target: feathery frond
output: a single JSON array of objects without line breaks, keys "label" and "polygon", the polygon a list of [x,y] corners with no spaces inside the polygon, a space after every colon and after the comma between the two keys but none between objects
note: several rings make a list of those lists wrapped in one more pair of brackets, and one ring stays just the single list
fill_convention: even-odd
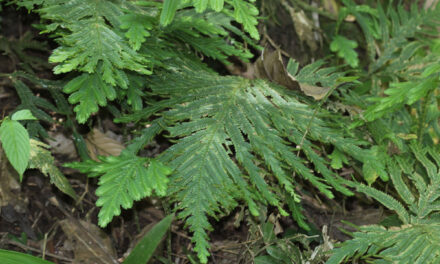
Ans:
[{"label": "feathery frond", "polygon": [[166,194],[167,184],[168,181],[167,176],[171,173],[170,169],[159,162],[153,159],[137,157],[128,152],[123,152],[119,157],[107,157],[99,156],[100,162],[91,160],[81,163],[73,163],[67,164],[68,167],[75,168],[84,173],[89,174],[89,177],[99,177],[99,188],[95,191],[99,198],[97,202],[98,206],[102,207],[98,216],[100,226],[104,227],[111,221],[114,216],[118,216],[121,212],[121,207],[126,209],[132,207],[134,201],[150,196],[154,190],[158,196],[162,196]]},{"label": "feathery frond", "polygon": [[[333,198],[332,187],[350,196],[351,192],[343,186],[344,181],[328,168],[327,161],[315,151],[317,147],[309,139],[335,145],[341,151],[361,161],[375,160],[368,152],[358,147],[359,142],[344,138],[318,117],[309,122],[314,115],[314,110],[288,95],[288,91],[261,80],[253,81],[236,77],[222,77],[210,71],[198,63],[186,60],[178,60],[173,63],[169,71],[162,71],[150,78],[149,85],[153,93],[165,98],[137,114],[131,115],[134,119],[146,118],[154,114],[163,116],[159,119],[171,136],[179,140],[157,158],[176,170],[171,177],[169,193],[178,204],[179,217],[184,219],[192,232],[196,250],[201,260],[206,262],[208,255],[208,239],[206,231],[212,229],[207,216],[215,217],[219,212],[232,210],[237,204],[237,200],[245,200],[252,214],[258,214],[256,203],[269,204],[278,207],[282,214],[286,214],[283,208],[284,203],[274,192],[285,192],[290,199],[289,206],[293,211],[295,218],[305,226],[300,214],[299,197],[295,191],[295,183],[290,173],[293,171],[310,182],[326,196]],[[156,133],[162,130],[156,123],[145,130],[148,136],[133,144],[131,150],[136,151]],[[314,68],[309,71],[326,76],[334,71]],[[301,150],[311,164],[312,170],[301,156],[295,154]],[[308,75],[300,71],[299,75],[306,79]],[[328,85],[333,85],[330,80],[324,77]],[[128,121],[131,119],[122,117],[119,121]],[[304,138],[305,130],[310,131]]]},{"label": "feathery frond", "polygon": [[[395,211],[402,223],[400,227],[391,227],[387,228],[377,225],[359,227],[359,231],[352,234],[354,238],[341,244],[335,249],[327,264],[341,263],[351,258],[368,260],[373,263],[437,263],[440,258],[440,241],[437,237],[440,233],[439,217],[440,207],[440,180],[438,150],[432,149],[423,149],[413,141],[410,146],[412,152],[406,155],[413,155],[419,162],[411,166],[403,161],[404,157],[400,156],[396,159],[403,162],[390,161],[388,165],[392,181],[399,196],[404,203],[399,202],[391,196],[371,187],[361,184],[351,183],[357,190],[375,199],[389,209]],[[417,191],[417,195],[403,180],[403,175],[407,175]]]},{"label": "feathery frond", "polygon": [[39,141],[30,138],[30,151],[29,168],[34,169],[39,169],[45,176],[49,176],[52,183],[60,190],[70,196],[74,199],[78,198],[75,192],[67,179],[55,165],[54,159],[49,150],[47,150],[49,146]]}]

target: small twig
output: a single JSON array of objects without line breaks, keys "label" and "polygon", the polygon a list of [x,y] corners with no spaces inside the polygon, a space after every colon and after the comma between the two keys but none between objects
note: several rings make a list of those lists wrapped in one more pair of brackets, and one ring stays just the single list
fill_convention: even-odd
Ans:
[{"label": "small twig", "polygon": [[43,214],[43,213],[44,212],[40,211],[34,221],[31,227],[33,229],[36,227],[38,222],[41,218]]},{"label": "small twig", "polygon": [[291,57],[288,52],[285,51],[281,49],[279,45],[277,45],[274,41],[269,35],[267,32],[267,29],[265,25],[263,32],[263,40],[267,40],[272,47],[280,51],[282,55],[289,58]]},{"label": "small twig", "polygon": [[[23,250],[27,250],[32,251],[37,253],[42,254],[42,251],[39,249],[25,245],[21,243],[11,240],[6,240],[6,243],[12,245],[22,248]],[[72,263],[73,261],[74,260],[66,257],[59,256],[55,254],[49,253],[45,253],[47,256]]]},{"label": "small twig", "polygon": [[44,236],[43,244],[42,255],[42,259],[45,259],[46,255],[46,251],[47,239],[48,233],[45,233]]},{"label": "small twig", "polygon": [[[88,192],[89,186],[89,178],[87,178],[85,186],[85,190],[84,191],[78,199],[75,204],[75,208],[76,207],[81,203],[85,196]],[[82,207],[82,204],[81,205]]]}]

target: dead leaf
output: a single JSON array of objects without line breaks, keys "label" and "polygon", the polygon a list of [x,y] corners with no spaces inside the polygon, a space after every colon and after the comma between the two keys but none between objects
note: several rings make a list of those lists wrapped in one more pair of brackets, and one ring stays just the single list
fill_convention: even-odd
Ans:
[{"label": "dead leaf", "polygon": [[53,154],[57,154],[65,156],[69,159],[75,159],[78,155],[75,147],[74,142],[71,138],[66,137],[63,133],[59,132],[49,132],[50,140],[46,141],[50,146],[51,151]]},{"label": "dead leaf", "polygon": [[273,213],[271,214],[270,214],[268,218],[268,222],[271,222],[274,226],[274,234],[277,235],[278,235],[284,232],[284,230],[280,223],[279,218],[280,220],[280,215],[274,215]]},{"label": "dead leaf", "polygon": [[300,84],[300,87],[301,89],[306,95],[311,96],[316,100],[320,100],[323,99],[330,89],[330,88],[325,87],[321,87],[307,84],[302,83],[304,84]]},{"label": "dead leaf", "polygon": [[319,48],[318,47],[316,43],[317,41],[315,38],[315,33],[313,30],[313,24],[311,20],[307,17],[303,10],[296,12],[296,10],[288,4],[284,3],[284,7],[286,8],[290,15],[294,24],[294,28],[301,42],[306,42],[309,47],[310,47],[311,51],[315,51]]},{"label": "dead leaf", "polygon": [[100,228],[93,224],[82,220],[77,220],[71,217],[69,217],[59,222],[63,231],[66,235],[68,240],[65,242],[68,247],[72,248],[74,253],[75,258],[73,262],[75,264],[105,264],[118,263],[115,250],[110,239]]},{"label": "dead leaf", "polygon": [[285,66],[283,62],[281,53],[278,49],[271,52],[267,46],[263,51],[262,55],[255,63],[255,74],[257,78],[267,79],[281,85],[293,90],[297,90],[300,88],[298,83],[295,78],[288,73]]},{"label": "dead leaf", "polygon": [[294,90],[300,90],[306,95],[311,96],[316,100],[320,100],[325,97],[330,88],[311,85],[303,83],[300,83],[289,73],[284,65],[283,59],[279,48],[271,52],[269,47],[266,47],[263,51],[262,56],[254,63],[254,67],[255,77],[269,80],[276,83],[284,86],[289,89]]},{"label": "dead leaf", "polygon": [[98,155],[105,156],[119,156],[120,154],[125,148],[122,144],[108,135],[101,132],[95,128],[87,135],[86,142],[87,148],[89,152],[90,157],[94,160],[98,161],[97,157]]}]

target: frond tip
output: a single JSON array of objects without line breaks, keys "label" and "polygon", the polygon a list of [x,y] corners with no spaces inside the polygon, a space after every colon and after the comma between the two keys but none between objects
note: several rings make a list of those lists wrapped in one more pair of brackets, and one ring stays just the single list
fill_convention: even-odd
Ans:
[{"label": "frond tip", "polygon": [[101,162],[90,160],[80,163],[71,163],[66,166],[73,168],[80,170],[83,173],[88,173],[90,178],[100,176],[99,181],[99,187],[96,191],[98,198],[97,205],[101,207],[98,217],[100,226],[105,227],[113,218],[121,213],[120,207],[127,209],[132,207],[133,201],[138,200],[151,195],[154,189],[157,195],[164,196],[166,192],[168,180],[167,175],[171,174],[171,170],[158,161],[153,159],[138,157],[128,152],[124,152],[119,156],[99,157]]}]

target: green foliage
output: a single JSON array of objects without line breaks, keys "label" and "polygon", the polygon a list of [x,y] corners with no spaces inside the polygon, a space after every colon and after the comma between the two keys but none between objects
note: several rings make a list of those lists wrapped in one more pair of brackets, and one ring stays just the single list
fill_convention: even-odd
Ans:
[{"label": "green foliage", "polygon": [[[37,1],[14,1],[19,5],[38,12],[43,20],[50,22],[42,26],[44,33],[52,33],[59,45],[52,53],[48,61],[59,64],[53,68],[55,74],[78,72],[78,76],[70,80],[63,91],[70,94],[69,102],[78,105],[74,108],[79,123],[85,123],[92,114],[98,111],[98,106],[107,106],[108,102],[117,99],[122,100],[126,95],[130,105],[137,110],[138,106],[130,96],[143,94],[142,90],[132,83],[130,75],[149,75],[155,65],[160,64],[163,59],[175,56],[174,52],[166,46],[171,45],[178,45],[180,49],[187,49],[187,45],[208,56],[227,63],[226,58],[232,55],[249,59],[250,53],[246,52],[241,44],[236,40],[232,46],[225,41],[229,30],[243,37],[246,42],[253,42],[231,23],[235,21],[242,23],[253,38],[258,39],[258,33],[256,29],[258,9],[251,4],[243,0],[226,1],[227,5],[234,8],[234,13],[224,6],[222,1],[211,1],[209,6],[220,13],[205,12],[207,1],[194,1],[195,10],[177,10],[179,6],[183,7],[181,1],[165,1],[163,6],[159,3],[141,1],[137,3],[126,1],[117,2],[106,0],[93,1],[83,0],[53,0]],[[157,12],[162,12],[160,19],[156,16]]]},{"label": "green foliage", "polygon": [[246,1],[248,0],[193,0],[189,1],[185,0],[165,0],[163,9],[161,15],[160,19],[160,23],[165,26],[171,23],[174,17],[175,13],[179,8],[179,6],[184,7],[188,2],[195,7],[196,12],[200,13],[205,11],[208,7],[214,11],[219,12],[223,10],[225,3],[233,7],[233,14],[229,9],[225,8],[226,13],[244,26],[244,30],[250,34],[254,39],[259,39],[259,34],[256,26],[258,22],[256,17],[259,13],[257,8],[249,2],[254,2],[254,0]]},{"label": "green foliage", "polygon": [[253,263],[260,264],[269,264],[276,263],[280,264],[301,263],[306,263],[307,261],[319,263],[319,261],[326,259],[325,252],[317,248],[312,251],[311,244],[316,242],[317,238],[303,234],[291,229],[287,229],[281,234],[276,234],[277,230],[274,223],[279,224],[272,214],[267,220],[258,225],[251,219],[248,220],[250,226],[249,230],[250,238],[248,241],[251,241],[248,246],[252,256]]},{"label": "green foliage", "polygon": [[[438,118],[437,101],[438,76],[439,70],[438,63],[439,55],[433,52],[434,38],[439,35],[436,27],[440,25],[440,9],[438,5],[426,10],[420,9],[413,4],[408,11],[400,5],[394,7],[391,3],[385,7],[378,3],[376,10],[356,5],[351,1],[345,0],[345,12],[354,15],[363,32],[367,45],[369,59],[359,65],[359,79],[362,85],[355,85],[353,91],[342,93],[342,103],[348,105],[359,107],[364,110],[350,127],[353,128],[365,124],[370,137],[376,146],[371,148],[372,154],[382,161],[393,159],[389,154],[392,146],[397,152],[406,152],[408,148],[407,141],[412,138],[417,138],[422,145],[428,145],[433,143],[427,138],[440,136],[436,119]],[[376,164],[371,164],[364,169],[364,177],[370,183],[374,182],[377,177],[376,172],[370,171]],[[362,68],[368,69],[365,73]]]},{"label": "green foliage", "polygon": [[30,51],[38,51],[45,54],[48,50],[46,42],[37,41],[31,33],[28,31],[18,39],[7,38],[1,35],[0,36],[0,50],[2,54],[10,58],[11,65],[18,67],[29,72],[33,72],[39,70],[50,69],[50,64],[42,58],[38,56],[34,56]]},{"label": "green foliage", "polygon": [[351,67],[355,68],[358,66],[359,62],[358,56],[355,50],[354,50],[358,45],[356,41],[350,40],[346,38],[343,36],[338,35],[333,38],[333,40],[330,45],[330,50],[337,53],[338,57],[343,58]]},{"label": "green foliage", "polygon": [[138,14],[129,13],[121,17],[121,29],[128,30],[125,34],[129,41],[130,46],[136,51],[140,49],[142,43],[146,41],[146,37],[150,36],[149,30],[151,30],[153,26],[153,22],[149,16]]},{"label": "green foliage", "polygon": [[[21,102],[17,110],[29,109],[2,120],[0,139],[10,162],[22,174],[26,167],[39,168],[61,190],[75,198],[75,194],[65,178],[53,164],[53,159],[44,143],[31,140],[24,126],[17,121],[34,116],[42,121],[53,122],[48,110],[65,115],[77,143],[82,141],[74,123],[86,123],[102,107],[106,107],[117,117],[116,122],[131,123],[126,127],[144,128],[119,157],[99,157],[100,161],[88,160],[82,143],[83,161],[67,165],[98,179],[99,226],[105,227],[120,211],[133,207],[133,202],[156,193],[169,198],[177,215],[191,232],[195,250],[202,263],[208,262],[210,218],[217,219],[227,214],[244,201],[253,217],[259,215],[261,207],[273,206],[284,216],[288,207],[292,217],[303,230],[311,230],[302,211],[298,189],[308,184],[330,199],[336,191],[348,196],[354,193],[348,186],[377,200],[398,215],[402,225],[394,228],[375,226],[364,227],[334,252],[328,263],[336,263],[353,258],[379,263],[406,261],[428,263],[439,255],[437,239],[440,158],[434,145],[440,138],[438,100],[440,44],[432,38],[438,37],[440,6],[423,10],[414,5],[408,11],[401,5],[359,5],[350,0],[345,0],[329,36],[334,36],[329,48],[351,66],[349,71],[345,65],[325,65],[326,61],[320,59],[301,68],[298,62],[290,59],[285,77],[297,85],[295,92],[262,80],[219,75],[200,62],[205,56],[227,65],[232,57],[247,63],[252,56],[247,46],[258,49],[257,8],[252,0],[176,0],[154,1],[68,0],[16,0],[17,4],[39,13],[42,20],[38,27],[55,39],[58,46],[50,57],[56,74],[63,74],[64,81],[49,83],[22,73],[9,74]],[[287,255],[289,250],[271,245],[281,241],[271,234],[273,226],[266,223],[263,228],[264,252],[254,262],[304,260],[304,254]],[[172,145],[153,159],[138,156],[138,152],[160,134],[167,136]],[[380,178],[385,181],[391,178],[397,197],[369,186]],[[368,186],[342,178],[337,170],[344,169],[345,164],[355,171],[353,178],[363,177]],[[24,121],[32,136],[44,136],[45,129],[36,121]],[[168,219],[148,251],[138,258],[147,260],[172,220]],[[360,29],[348,39],[346,17],[352,14]],[[35,95],[29,82],[50,93],[53,102]],[[76,115],[76,120],[61,91],[66,93]],[[148,242],[146,237],[137,252]],[[355,76],[345,76],[348,71]],[[332,110],[349,113],[338,114]]]},{"label": "green foliage", "polygon": [[53,264],[53,262],[51,262],[26,254],[14,251],[0,249],[0,260],[2,263],[13,264]]},{"label": "green foliage", "polygon": [[[98,105],[103,106],[107,106],[107,100],[114,100],[116,97],[116,92],[113,87],[108,85],[102,80],[98,74],[91,74],[83,73],[83,74],[73,79],[68,83],[64,87],[63,91],[71,94],[69,97],[69,103],[74,104],[80,103],[73,109],[75,110],[77,119],[79,123],[84,123],[88,118],[91,114],[98,111]],[[93,87],[93,89],[89,88]]]},{"label": "green foliage", "polygon": [[98,206],[102,207],[98,215],[100,227],[105,227],[113,218],[121,213],[121,207],[126,209],[132,207],[133,201],[138,200],[151,195],[153,190],[160,196],[165,196],[168,181],[167,176],[171,173],[170,169],[154,159],[143,158],[135,156],[130,153],[123,152],[119,157],[99,157],[101,162],[91,160],[81,163],[70,163],[65,166],[77,169],[83,173],[87,173],[91,177],[99,177],[99,188],[95,191],[99,198],[97,202]]},{"label": "green foliage", "polygon": [[[386,97],[374,98],[372,101],[376,102],[368,108],[364,114],[364,118],[368,121],[372,121],[382,116],[402,107],[404,105],[411,105],[430,94],[435,90],[438,89],[439,83],[439,78],[438,74],[439,70],[431,67],[427,67],[420,77],[412,81],[391,83],[390,87],[383,92],[388,96]],[[430,73],[432,69],[435,73]],[[431,98],[427,97],[427,101]]]},{"label": "green foliage", "polygon": [[[138,113],[118,119],[126,122],[159,114],[161,117],[145,130],[146,136],[129,147],[134,152],[150,141],[154,134],[162,131],[155,122],[163,123],[172,138],[177,138],[177,142],[157,158],[170,166],[175,170],[170,179],[169,194],[177,202],[178,217],[185,220],[190,230],[194,233],[193,240],[196,244],[195,249],[203,263],[207,261],[209,244],[206,230],[212,229],[207,216],[216,216],[219,212],[232,210],[240,199],[246,201],[252,214],[257,215],[257,203],[269,204],[277,207],[282,214],[286,214],[283,208],[283,199],[291,201],[289,206],[295,218],[308,228],[302,220],[299,198],[294,189],[295,183],[288,173],[292,170],[304,179],[309,181],[324,194],[332,198],[331,187],[348,195],[352,194],[343,185],[344,181],[328,168],[327,162],[313,150],[317,147],[311,140],[335,145],[339,150],[363,162],[380,163],[370,152],[357,146],[360,142],[344,137],[323,120],[315,116],[313,110],[290,95],[285,89],[260,80],[253,81],[236,77],[221,77],[197,62],[186,60],[170,62],[171,70],[158,72],[150,78],[149,84],[154,94],[160,95],[163,99]],[[316,64],[310,67],[306,67],[297,74],[305,82],[312,74],[325,76],[317,79],[329,85],[335,84],[336,80],[326,76],[335,70],[319,69]],[[314,168],[314,173],[304,164],[305,160],[296,153],[300,150]],[[285,193],[284,199],[275,193]],[[299,146],[296,150],[293,146]]]},{"label": "green foliage", "polygon": [[[23,174],[27,167],[29,162],[30,154],[30,150],[29,135],[26,129],[16,120],[6,118],[1,122],[0,129],[0,141],[7,157],[11,164],[20,176],[20,180],[22,180]],[[17,118],[23,117],[22,111],[15,116]]]},{"label": "green foliage", "polygon": [[59,189],[73,198],[78,199],[75,192],[66,178],[54,164],[54,159],[51,154],[47,149],[49,146],[43,143],[30,138],[26,128],[17,121],[32,120],[37,120],[30,110],[25,109],[15,112],[10,118],[6,117],[1,123],[0,130],[0,141],[7,157],[11,164],[19,174],[21,181],[23,176],[24,171],[28,168],[34,169],[35,168],[39,169],[45,176],[50,176],[51,182]]},{"label": "green foliage", "polygon": [[[39,121],[43,121],[48,123],[52,123],[53,121],[50,115],[46,112],[47,110],[56,112],[57,108],[51,103],[47,100],[39,96],[35,96],[31,89],[23,81],[18,78],[13,78],[13,84],[16,91],[20,99],[21,104],[17,106],[16,110],[21,110],[28,109]],[[28,132],[30,132],[32,136],[36,136],[38,134],[43,137],[47,137],[47,133],[43,126],[38,122],[27,123]]]},{"label": "green foliage", "polygon": [[[359,231],[352,234],[354,238],[343,243],[335,249],[327,263],[340,263],[351,258],[368,260],[373,263],[436,263],[440,257],[439,244],[437,237],[440,231],[439,218],[440,176],[439,172],[440,160],[438,150],[433,148],[423,149],[413,142],[411,148],[413,154],[403,155],[396,158],[397,162],[391,161],[388,166],[392,181],[399,197],[400,202],[388,194],[366,185],[351,183],[357,190],[373,198],[397,214],[402,224],[401,226],[387,228],[376,225],[360,227]],[[419,161],[412,166],[408,164],[408,159],[415,159]]]},{"label": "green foliage", "polygon": [[124,261],[123,264],[130,264],[147,263],[150,259],[155,251],[160,242],[161,242],[167,231],[170,227],[174,217],[174,215],[169,215],[163,219],[158,223],[146,234],[136,246],[130,254]]},{"label": "green foliage", "polygon": [[26,109],[15,112],[11,117],[11,120],[19,121],[24,120],[37,120],[33,115],[30,110]]},{"label": "green foliage", "polygon": [[75,192],[67,179],[55,165],[54,157],[53,159],[50,151],[48,150],[49,146],[39,141],[31,139],[30,142],[30,151],[29,168],[33,169],[36,168],[40,170],[45,176],[49,176],[52,183],[60,190],[71,197],[76,200],[78,198]]}]

